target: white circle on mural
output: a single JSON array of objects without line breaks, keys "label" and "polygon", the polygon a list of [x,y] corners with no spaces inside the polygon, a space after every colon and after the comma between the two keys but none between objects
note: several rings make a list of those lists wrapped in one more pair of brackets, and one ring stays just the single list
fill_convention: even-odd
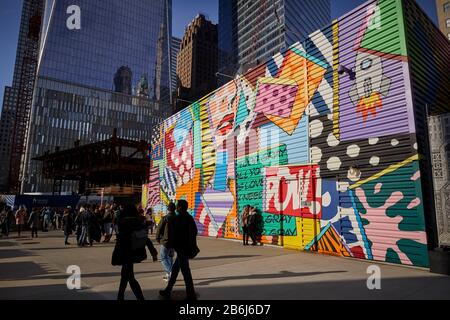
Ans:
[{"label": "white circle on mural", "polygon": [[328,137],[327,140],[328,145],[331,147],[335,147],[339,145],[340,143],[340,142],[332,132]]},{"label": "white circle on mural", "polygon": [[187,153],[188,152],[184,151],[183,150],[181,158],[182,162],[185,162],[187,158]]},{"label": "white circle on mural", "polygon": [[369,145],[374,145],[378,143],[379,139],[380,138],[369,138]]},{"label": "white circle on mural", "polygon": [[350,157],[354,158],[359,156],[360,152],[360,147],[357,145],[349,145],[347,149],[347,155]]},{"label": "white circle on mural", "polygon": [[373,166],[378,166],[380,162],[380,158],[377,156],[372,156],[370,160],[370,164]]},{"label": "white circle on mural", "polygon": [[312,138],[316,138],[320,136],[322,134],[323,130],[323,123],[319,120],[315,120],[310,123],[311,132],[311,136]]},{"label": "white circle on mural", "polygon": [[331,196],[329,192],[326,192],[322,197],[322,203],[323,207],[328,207],[331,203]]},{"label": "white circle on mural", "polygon": [[179,168],[179,170],[180,176],[184,174],[185,170],[185,166],[183,165],[182,164]]},{"label": "white circle on mural", "polygon": [[177,166],[178,167],[180,163],[178,156],[177,158],[175,158],[174,162],[175,166]]},{"label": "white circle on mural", "polygon": [[171,154],[171,159],[173,163],[175,159],[175,155],[171,150],[167,151]]},{"label": "white circle on mural", "polygon": [[185,146],[187,147],[191,146],[190,145],[189,139],[186,139]]},{"label": "white circle on mural", "polygon": [[396,146],[400,143],[399,142],[397,139],[393,139],[391,142],[391,145],[395,147]]},{"label": "white circle on mural", "polygon": [[311,159],[312,163],[317,164],[321,161],[322,157],[322,152],[320,148],[316,147],[312,147],[310,150],[311,155]]},{"label": "white circle on mural", "polygon": [[341,160],[337,157],[331,157],[327,162],[327,168],[331,171],[336,171],[340,169],[342,162],[341,164]]}]

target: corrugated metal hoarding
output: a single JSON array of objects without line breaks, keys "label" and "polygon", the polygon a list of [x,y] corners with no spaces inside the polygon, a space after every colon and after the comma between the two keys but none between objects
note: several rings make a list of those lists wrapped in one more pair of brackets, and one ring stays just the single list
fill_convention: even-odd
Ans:
[{"label": "corrugated metal hoarding", "polygon": [[[263,242],[287,247],[336,255],[419,266],[428,266],[427,240],[422,189],[422,174],[416,128],[422,119],[416,119],[411,73],[405,27],[404,4],[401,0],[370,1],[271,59],[265,64],[230,82],[196,103],[165,121],[152,137],[152,154],[150,182],[146,190],[147,204],[163,214],[169,201],[186,199],[202,236],[242,239],[241,213],[246,205],[255,206],[260,213],[259,230]],[[432,85],[441,85],[441,79]]]}]

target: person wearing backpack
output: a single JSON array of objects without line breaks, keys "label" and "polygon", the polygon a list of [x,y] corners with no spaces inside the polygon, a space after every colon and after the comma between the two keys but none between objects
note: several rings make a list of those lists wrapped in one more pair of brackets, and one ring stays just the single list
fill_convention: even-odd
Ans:
[{"label": "person wearing backpack", "polygon": [[139,263],[147,259],[146,248],[146,242],[148,231],[139,216],[139,213],[136,207],[132,205],[127,205],[121,213],[118,222],[118,230],[117,241],[113,253],[111,262],[113,266],[122,266],[120,283],[118,295],[118,300],[124,300],[124,295],[128,282],[137,300],[144,300],[142,290],[138,282],[135,278],[134,271],[134,264]]},{"label": "person wearing backpack", "polygon": [[175,214],[176,206],[172,201],[168,206],[168,213],[162,218],[157,230],[156,235],[156,240],[160,245],[160,252],[161,262],[166,273],[162,280],[169,281],[172,269],[174,253],[173,244],[170,240],[173,240],[173,221],[176,215]]},{"label": "person wearing backpack", "polygon": [[200,251],[197,246],[196,238],[198,231],[194,218],[188,213],[188,202],[185,200],[178,200],[177,207],[178,215],[174,218],[173,225],[173,231],[172,235],[169,235],[169,242],[173,237],[173,243],[174,249],[177,253],[177,257],[173,265],[170,279],[166,288],[159,291],[160,296],[166,299],[170,299],[172,290],[176,282],[180,269],[183,275],[186,288],[186,300],[197,300],[191,272],[189,265],[189,259],[195,258]]}]

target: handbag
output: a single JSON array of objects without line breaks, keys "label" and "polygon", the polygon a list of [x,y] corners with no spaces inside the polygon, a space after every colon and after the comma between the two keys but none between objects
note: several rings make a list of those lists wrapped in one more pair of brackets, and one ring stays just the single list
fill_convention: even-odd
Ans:
[{"label": "handbag", "polygon": [[131,239],[131,249],[134,251],[145,248],[147,242],[148,236],[148,230],[146,229],[142,229],[140,230],[139,230],[132,232]]},{"label": "handbag", "polygon": [[191,249],[188,256],[189,259],[193,259],[197,256],[200,251],[200,250],[197,245],[196,242]]}]

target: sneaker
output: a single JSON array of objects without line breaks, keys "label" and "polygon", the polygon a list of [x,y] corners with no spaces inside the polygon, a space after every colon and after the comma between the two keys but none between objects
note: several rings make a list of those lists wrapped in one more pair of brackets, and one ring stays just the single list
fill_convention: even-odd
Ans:
[{"label": "sneaker", "polygon": [[170,274],[168,273],[166,273],[163,278],[164,281],[168,282],[170,278]]}]

